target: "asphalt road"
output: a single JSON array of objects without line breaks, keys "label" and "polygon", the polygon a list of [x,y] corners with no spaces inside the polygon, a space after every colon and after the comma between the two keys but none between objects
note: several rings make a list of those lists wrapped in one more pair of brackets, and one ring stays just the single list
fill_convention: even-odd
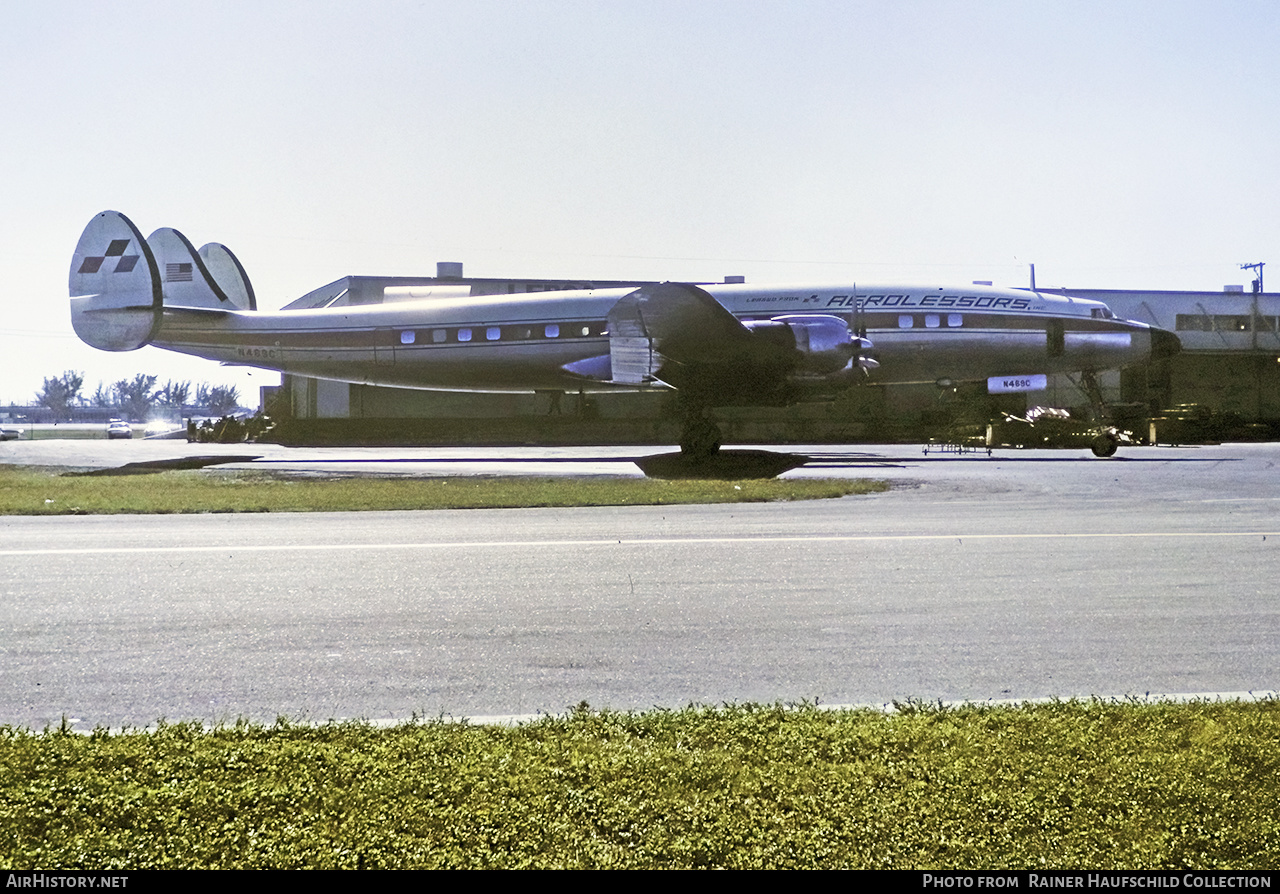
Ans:
[{"label": "asphalt road", "polygon": [[[175,720],[406,718],[413,714],[474,716],[559,712],[583,700],[596,707],[631,708],[752,700],[861,704],[906,699],[991,699],[1272,690],[1280,678],[1280,445],[1230,445],[1184,450],[1137,448],[1105,462],[1078,453],[1018,451],[988,459],[923,457],[915,448],[857,448],[790,475],[869,474],[896,482],[891,493],[831,501],[765,505],[396,513],[0,518],[0,722],[40,727],[68,716],[78,728]],[[423,451],[393,460],[398,473],[439,474],[454,461]],[[366,469],[378,452],[348,450],[323,456],[292,454],[303,469],[357,454]],[[520,472],[536,454],[504,466],[499,453],[481,463],[482,471]],[[577,454],[607,468],[631,451]],[[211,446],[175,444],[170,454]],[[124,446],[97,441],[97,452]]]}]

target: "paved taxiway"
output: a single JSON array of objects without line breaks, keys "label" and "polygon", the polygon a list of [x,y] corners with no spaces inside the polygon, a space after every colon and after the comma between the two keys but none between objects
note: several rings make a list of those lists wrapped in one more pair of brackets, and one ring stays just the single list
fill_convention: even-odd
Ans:
[{"label": "paved taxiway", "polygon": [[[623,709],[743,700],[873,703],[906,698],[976,699],[1276,689],[1280,672],[1280,485],[1280,445],[1229,445],[1191,449],[1132,449],[1104,462],[1076,452],[1013,451],[994,457],[926,457],[907,447],[857,448],[790,475],[873,475],[897,482],[891,493],[832,501],[762,505],[392,513],[2,518],[0,530],[0,721],[39,727],[68,715],[81,726],[153,723],[157,719],[402,718],[418,714],[486,715],[560,711],[580,701]],[[285,454],[306,470],[346,458],[363,469],[382,456],[395,474],[455,472],[469,451],[334,451]],[[98,443],[74,448],[108,458],[82,466],[137,461],[155,445]],[[575,456],[607,468],[631,450],[557,451],[555,468],[573,473]],[[163,456],[217,452],[208,445],[169,443]],[[501,466],[497,450],[480,471],[517,472],[529,464]]]}]

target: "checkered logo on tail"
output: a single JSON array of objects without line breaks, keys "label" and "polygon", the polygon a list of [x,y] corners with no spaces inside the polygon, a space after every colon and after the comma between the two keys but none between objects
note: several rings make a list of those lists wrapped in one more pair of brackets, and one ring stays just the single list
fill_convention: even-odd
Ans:
[{"label": "checkered logo on tail", "polygon": [[98,273],[108,258],[116,258],[115,268],[110,272],[117,273],[128,273],[132,271],[139,259],[139,255],[129,255],[125,254],[131,240],[125,239],[116,239],[111,242],[103,256],[87,256],[84,260],[77,273],[86,274]]}]

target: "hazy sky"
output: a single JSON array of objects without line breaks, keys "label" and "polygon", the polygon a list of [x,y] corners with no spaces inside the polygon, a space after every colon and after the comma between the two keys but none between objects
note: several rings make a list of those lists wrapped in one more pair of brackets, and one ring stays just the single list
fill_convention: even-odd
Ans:
[{"label": "hazy sky", "polygon": [[1024,286],[1034,261],[1040,286],[1213,289],[1250,280],[1239,263],[1280,259],[1280,139],[1280,5],[1273,1],[962,2],[461,2],[6,2],[0,41],[0,264],[6,292],[0,332],[0,402],[30,400],[46,375],[81,369],[88,387],[137,373],[238,384],[251,404],[276,374],[240,371],[154,349],[111,355],[81,345],[70,329],[66,286],[71,253],[84,225],[101,209],[121,210],[143,231],[175,226],[195,243],[225,242],[245,264],[263,308],[273,308],[344,274],[433,275],[436,260],[461,260],[470,275],[686,279],[971,282]]}]

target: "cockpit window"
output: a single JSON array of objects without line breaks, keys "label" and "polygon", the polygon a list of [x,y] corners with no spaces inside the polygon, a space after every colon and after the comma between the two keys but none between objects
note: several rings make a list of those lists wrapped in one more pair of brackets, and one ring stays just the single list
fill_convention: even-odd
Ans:
[{"label": "cockpit window", "polygon": [[1108,308],[1102,307],[1100,308],[1091,308],[1091,314],[1092,318],[1099,319],[1115,319],[1113,312]]}]

